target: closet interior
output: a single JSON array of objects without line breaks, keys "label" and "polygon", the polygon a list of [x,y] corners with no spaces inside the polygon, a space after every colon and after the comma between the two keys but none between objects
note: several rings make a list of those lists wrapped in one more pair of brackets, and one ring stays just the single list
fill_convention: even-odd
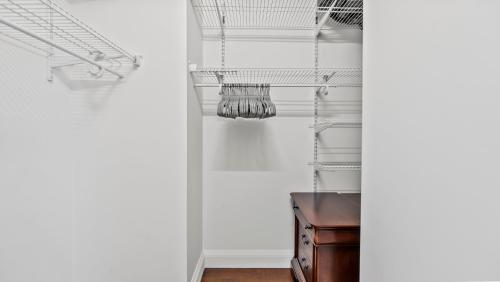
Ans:
[{"label": "closet interior", "polygon": [[[189,70],[204,116],[204,158],[205,228],[206,268],[215,268],[239,265],[238,259],[228,255],[227,260],[216,259],[224,249],[253,249],[239,255],[255,256],[255,249],[283,258],[279,267],[293,266],[294,277],[299,281],[357,281],[359,269],[359,203],[361,160],[361,90],[362,84],[361,55],[363,20],[363,3],[359,0],[244,1],[240,0],[191,0],[192,7],[202,33],[204,46],[203,61],[189,64]],[[248,93],[241,94],[241,88],[252,94],[251,87],[265,86],[276,114],[265,116],[250,114]],[[340,228],[334,222],[336,215],[329,209],[329,205],[345,207],[336,211],[352,217],[352,230],[343,231],[348,241],[331,241],[315,238],[314,234]],[[332,224],[314,226],[310,219],[313,214],[304,211],[309,208],[313,211],[326,210],[321,216]],[[223,234],[212,226],[223,226],[239,236],[241,242],[234,242],[230,235]],[[346,268],[331,265],[325,268],[325,260],[342,260]],[[266,250],[271,246],[276,249],[289,249],[295,240],[295,249],[277,254]],[[317,193],[310,202],[294,192]],[[327,194],[353,194],[353,197],[329,198]],[[258,235],[259,226],[266,226],[267,235]],[[260,211],[253,213],[251,205],[257,205]],[[231,96],[229,87],[239,87]],[[292,192],[293,213],[289,200]],[[343,201],[348,201],[353,205],[342,205]],[[331,245],[336,245],[337,249],[332,252]],[[290,218],[296,218],[295,227]],[[329,236],[341,236],[334,232]]]},{"label": "closet interior", "polygon": [[[54,204],[50,198],[44,207],[55,207],[64,218],[47,217],[42,220],[56,220],[52,230],[70,243],[56,247],[68,260],[54,262],[54,271],[65,268],[64,281],[72,281],[73,277],[86,277],[88,281],[115,281],[127,275],[139,281],[149,273],[161,273],[162,281],[201,281],[204,268],[290,268],[299,281],[331,282],[322,278],[327,272],[315,263],[325,249],[322,241],[313,244],[315,231],[330,230],[329,226],[315,226],[306,213],[299,215],[300,198],[296,193],[323,194],[355,194],[360,193],[362,81],[361,58],[363,21],[363,0],[212,0],[166,1],[123,1],[47,0],[0,0],[0,36],[4,55],[0,71],[16,77],[26,77],[28,87],[13,78],[3,81],[5,98],[16,110],[0,107],[0,115],[9,119],[25,106],[23,97],[29,97],[44,112],[19,111],[26,122],[18,127],[36,137],[30,139],[22,134],[9,134],[6,151],[23,152],[22,143],[49,153],[58,161],[45,166],[60,175],[46,177],[32,155],[12,155],[13,159],[34,170],[25,187],[34,187],[45,180],[63,200]],[[29,225],[25,230],[13,232],[11,237],[40,231]],[[159,267],[134,255],[144,250]],[[3,125],[2,130],[18,132],[15,122]],[[173,280],[166,274],[165,265],[178,272]],[[12,269],[5,276],[17,281],[20,274]],[[104,276],[111,267],[121,270],[110,274],[115,280]],[[3,181],[8,184],[17,183],[17,178],[7,177]],[[174,248],[176,256],[165,260],[163,255],[171,253]],[[59,241],[54,239],[46,246],[52,248]],[[119,40],[115,41],[103,34],[114,34]],[[117,243],[111,233],[125,239]],[[137,245],[115,246],[130,241]],[[355,237],[350,244],[359,249]],[[23,202],[18,199],[3,204]],[[124,252],[128,261],[120,260]],[[316,202],[325,204],[322,197]]]},{"label": "closet interior", "polygon": [[[0,282],[259,282],[321,282],[500,281],[500,229],[496,223],[500,217],[498,163],[500,154],[498,69],[500,42],[498,36],[500,1],[302,0],[0,0]],[[473,222],[473,228],[464,228],[464,222]]]},{"label": "closet interior", "polygon": [[[321,190],[347,192],[359,191],[359,180],[361,149],[361,102],[360,98],[362,73],[359,64],[359,58],[354,59],[355,63],[340,63],[328,56],[328,48],[338,42],[343,45],[350,40],[360,41],[363,25],[362,0],[328,0],[318,1],[308,0],[286,1],[198,0],[191,0],[192,5],[205,40],[218,40],[220,44],[219,54],[221,63],[217,66],[191,64],[189,68],[194,88],[199,89],[209,89],[205,93],[222,93],[225,85],[267,85],[271,90],[271,96],[279,88],[298,88],[302,96],[293,102],[302,103],[307,100],[311,103],[312,133],[314,137],[313,154],[309,163],[313,170],[313,190]],[[243,67],[234,64],[225,57],[231,47],[226,45],[227,40],[244,40],[248,42],[264,40],[288,42],[309,42],[312,59],[308,68],[304,64],[291,68],[276,64],[266,68],[257,66]],[[282,111],[286,107],[277,100],[276,105],[278,119],[294,113]],[[332,48],[332,52],[337,52],[337,56],[342,56],[342,51]],[[199,94],[200,104],[204,105],[204,95]],[[321,57],[325,52],[329,58],[322,62]],[[290,61],[295,56],[300,56],[304,54],[290,54]],[[319,48],[324,48],[321,55]],[[252,56],[251,51],[245,55]],[[206,53],[212,57],[216,54]],[[354,55],[346,53],[346,57]]]}]

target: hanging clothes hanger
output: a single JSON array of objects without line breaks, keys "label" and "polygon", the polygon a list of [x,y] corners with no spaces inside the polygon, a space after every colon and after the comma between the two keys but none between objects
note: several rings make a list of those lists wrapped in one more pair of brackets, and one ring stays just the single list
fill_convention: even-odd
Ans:
[{"label": "hanging clothes hanger", "polygon": [[276,116],[276,108],[270,97],[270,85],[266,84],[223,84],[220,91],[221,99],[217,107],[217,115],[226,118],[232,118],[263,119]]}]

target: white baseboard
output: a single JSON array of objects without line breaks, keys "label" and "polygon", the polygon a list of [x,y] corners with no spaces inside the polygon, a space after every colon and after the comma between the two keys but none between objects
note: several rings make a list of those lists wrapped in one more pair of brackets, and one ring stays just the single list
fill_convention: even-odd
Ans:
[{"label": "white baseboard", "polygon": [[293,256],[293,250],[204,250],[205,260],[205,267],[208,268],[289,268],[291,260]]},{"label": "white baseboard", "polygon": [[200,255],[199,259],[196,266],[192,276],[191,282],[201,282],[203,274],[205,267],[205,256],[203,252]]}]

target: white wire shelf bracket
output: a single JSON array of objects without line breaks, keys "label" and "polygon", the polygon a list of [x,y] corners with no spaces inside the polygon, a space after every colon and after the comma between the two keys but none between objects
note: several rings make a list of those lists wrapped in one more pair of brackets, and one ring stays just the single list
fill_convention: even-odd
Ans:
[{"label": "white wire shelf bracket", "polygon": [[127,65],[134,67],[139,67],[142,58],[127,51],[90,27],[50,0],[0,0],[0,36],[15,40],[41,51],[51,59],[51,66],[57,68],[82,64],[90,64],[89,73],[96,77],[100,77],[104,71],[120,78],[125,77],[121,68]]},{"label": "white wire shelf bracket", "polygon": [[315,31],[316,37],[326,26],[326,29],[363,29],[363,0],[319,0],[318,15],[319,21]]},{"label": "white wire shelf bracket", "polygon": [[[199,68],[194,65],[190,68],[195,87],[219,87],[223,84],[268,84],[272,87],[316,87],[320,88],[331,87],[361,87],[361,69],[357,68],[330,68],[326,69],[302,68],[221,68],[211,67]],[[323,78],[321,83],[316,82],[318,77]]]},{"label": "white wire shelf bracket", "polygon": [[296,0],[292,1],[282,0],[263,0],[259,1],[251,0],[191,0],[192,5],[197,16],[200,25],[203,31],[216,30],[223,28],[229,30],[235,29],[238,30],[262,29],[267,30],[309,30],[316,31],[319,29],[361,29],[363,18],[363,4],[362,0]]},{"label": "white wire shelf bracket", "polygon": [[313,166],[313,167],[315,171],[360,171],[362,166],[360,162],[311,162],[313,163],[309,163],[309,165]]},{"label": "white wire shelf bracket", "polygon": [[315,125],[311,125],[310,127],[313,128],[316,134],[320,133],[330,128],[361,128],[362,126],[362,122],[360,121],[334,121],[327,120],[319,122]]}]

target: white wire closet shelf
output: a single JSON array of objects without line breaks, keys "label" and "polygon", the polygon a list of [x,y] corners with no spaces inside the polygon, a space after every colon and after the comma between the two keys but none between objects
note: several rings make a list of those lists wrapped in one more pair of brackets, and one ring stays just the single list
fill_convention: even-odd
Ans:
[{"label": "white wire closet shelf", "polygon": [[247,30],[245,29],[296,30],[337,29],[362,29],[363,13],[363,4],[362,0],[191,0],[194,9],[201,27],[205,31],[220,29],[232,29]]},{"label": "white wire closet shelf", "polygon": [[126,51],[84,23],[50,0],[0,0],[0,36],[21,42],[44,53],[51,58],[51,67],[59,67],[72,66],[83,64],[92,67],[86,69],[95,77],[100,77],[104,72],[120,78],[124,77],[123,69],[127,69],[125,65],[134,66],[139,66],[141,58]]},{"label": "white wire closet shelf", "polygon": [[219,87],[223,84],[268,84],[272,87],[361,87],[361,70],[357,68],[326,68],[322,69],[308,68],[226,68],[208,67],[198,68],[195,66],[191,66],[191,74],[193,78],[195,87]]},{"label": "white wire closet shelf", "polygon": [[362,124],[363,123],[359,120],[326,120],[319,122],[315,125],[310,126],[315,129],[315,133],[320,133],[330,128],[361,128]]},{"label": "white wire closet shelf", "polygon": [[[323,29],[361,29],[363,20],[363,0],[191,0],[194,9],[198,17],[198,20],[203,30],[219,29],[223,26],[226,29],[274,29],[311,30],[317,29],[319,23]],[[319,21],[323,18],[323,22]]]},{"label": "white wire closet shelf", "polygon": [[313,167],[315,171],[360,171],[361,169],[361,163],[359,162],[314,162],[309,164],[313,166]]}]

